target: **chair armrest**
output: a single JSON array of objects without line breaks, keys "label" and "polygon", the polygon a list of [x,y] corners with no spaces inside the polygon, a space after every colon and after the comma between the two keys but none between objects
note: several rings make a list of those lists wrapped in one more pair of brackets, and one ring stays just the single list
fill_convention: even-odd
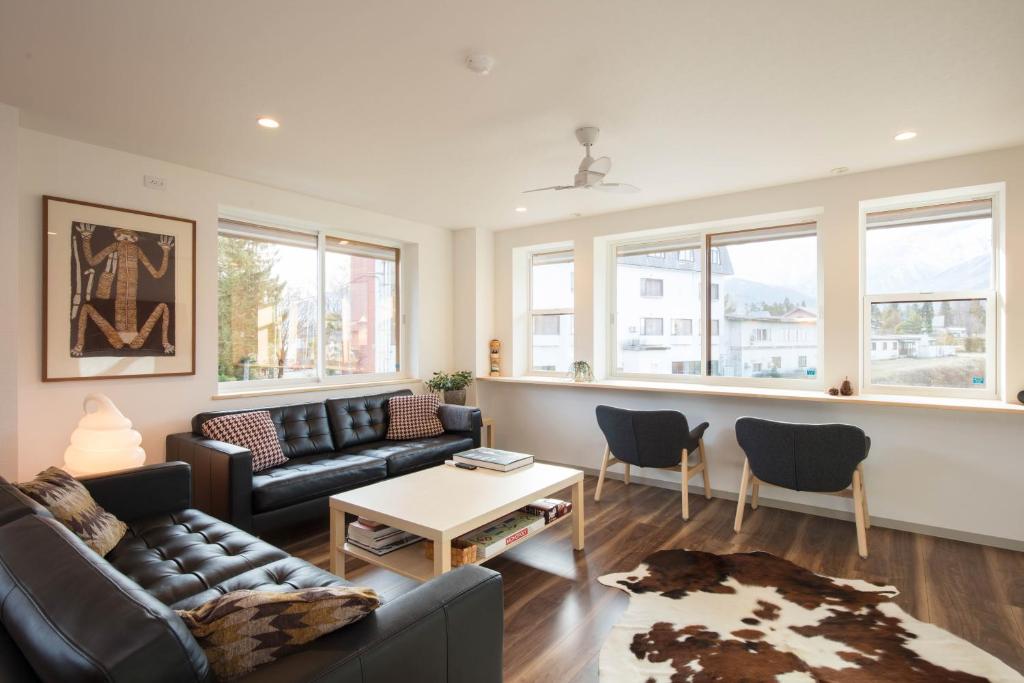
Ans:
[{"label": "chair armrest", "polygon": [[473,438],[474,447],[481,447],[482,413],[478,407],[443,404],[438,408],[438,415],[446,433],[465,433]]},{"label": "chair armrest", "polygon": [[419,683],[501,683],[502,677],[503,606],[501,575],[474,564],[456,569],[421,585],[383,606],[366,618],[306,645],[301,650],[275,662],[261,666],[240,680],[247,682],[296,681],[335,681],[347,683],[380,683],[386,681],[415,681]]},{"label": "chair armrest", "polygon": [[704,434],[709,427],[709,422],[703,422],[691,430],[690,435],[690,439],[694,440],[698,440],[702,439]]},{"label": "chair armrest", "polygon": [[133,520],[154,515],[171,513],[192,507],[191,467],[185,462],[164,462],[107,474],[83,476],[79,479],[99,505],[122,520]]},{"label": "chair armrest", "polygon": [[166,441],[166,458],[187,462],[192,468],[192,487],[194,507],[247,531],[252,530],[252,453],[247,449],[187,432],[168,435]]}]

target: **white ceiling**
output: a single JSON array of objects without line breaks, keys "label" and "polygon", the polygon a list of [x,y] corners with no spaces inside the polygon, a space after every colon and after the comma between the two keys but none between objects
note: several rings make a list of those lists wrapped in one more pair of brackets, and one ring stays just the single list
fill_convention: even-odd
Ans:
[{"label": "white ceiling", "polygon": [[[533,0],[497,1],[239,0],[0,0],[0,100],[21,109],[24,126],[442,226],[510,227],[828,175],[832,167],[846,166],[855,171],[1024,143],[1024,0],[744,0]],[[580,124],[599,125],[603,132],[594,152],[614,159],[610,180],[639,184],[644,192],[626,196],[580,191],[521,195],[522,189],[570,182],[582,152],[572,133]],[[468,51],[485,50],[498,60],[492,75],[479,77],[461,66]],[[254,124],[259,113],[280,118],[281,129],[267,132]],[[904,128],[919,131],[917,140],[895,144],[891,136]]]}]

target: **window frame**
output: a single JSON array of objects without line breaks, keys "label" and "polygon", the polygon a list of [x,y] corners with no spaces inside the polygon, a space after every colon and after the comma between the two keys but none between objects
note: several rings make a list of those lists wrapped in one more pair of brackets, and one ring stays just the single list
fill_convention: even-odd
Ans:
[{"label": "window frame", "polygon": [[[309,223],[291,223],[222,211],[218,217],[216,236],[220,238],[223,223],[235,224],[244,230],[245,227],[314,237],[317,267],[316,284],[316,361],[312,377],[246,380],[216,383],[216,396],[240,393],[298,389],[307,387],[313,390],[320,388],[361,384],[406,378],[404,355],[405,318],[402,306],[402,244],[386,240],[368,241],[364,237]],[[330,238],[344,240],[349,244],[393,251],[395,256],[394,310],[396,371],[380,372],[344,375],[328,375],[326,371],[326,266],[327,242]]]},{"label": "window frame", "polygon": [[[526,313],[527,319],[526,332],[526,375],[533,376],[565,377],[568,371],[534,369],[533,358],[534,345],[533,340],[535,335],[533,321],[535,315],[573,315],[573,340],[575,345],[575,251],[573,245],[552,245],[546,248],[542,247],[530,250],[526,256]],[[533,261],[535,257],[561,253],[568,253],[573,264],[573,277],[570,283],[570,294],[574,300],[574,304],[571,308],[533,309]],[[575,348],[573,348],[573,359],[575,359]]]},{"label": "window frame", "polygon": [[[786,389],[820,390],[824,388],[824,379],[827,375],[827,359],[825,354],[826,320],[824,252],[824,236],[821,227],[823,207],[795,210],[632,232],[610,237],[605,244],[605,282],[607,322],[605,329],[604,360],[608,379]],[[715,339],[711,335],[711,271],[712,261],[710,241],[713,236],[774,229],[811,223],[815,226],[817,270],[817,355],[816,374],[809,379],[742,377],[730,377],[710,374],[710,369],[718,366],[718,359],[709,356]],[[700,275],[700,317],[695,323],[694,335],[701,340],[700,374],[690,375],[621,372],[617,370],[619,343],[617,336],[618,304],[617,279],[617,252],[620,247],[636,246],[672,240],[692,242],[695,255],[702,267]]]},{"label": "window frame", "polygon": [[[1001,308],[1001,255],[1003,251],[1005,183],[987,184],[859,201],[859,253],[860,337],[859,372],[861,393],[949,398],[998,399],[1001,391],[1003,367],[998,313]],[[975,200],[990,200],[992,207],[992,262],[989,289],[903,292],[871,295],[867,293],[867,218],[869,214],[903,209],[922,208]],[[985,329],[986,350],[985,357],[987,382],[984,388],[921,387],[873,383],[871,376],[871,307],[876,304],[893,303],[914,303],[971,300],[985,299],[986,324]]]}]

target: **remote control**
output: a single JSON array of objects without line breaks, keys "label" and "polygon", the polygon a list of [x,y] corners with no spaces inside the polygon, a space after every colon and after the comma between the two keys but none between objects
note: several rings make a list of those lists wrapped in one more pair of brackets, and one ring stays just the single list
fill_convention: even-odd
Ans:
[{"label": "remote control", "polygon": [[463,469],[472,470],[477,469],[477,466],[465,463],[455,463],[455,467]]}]

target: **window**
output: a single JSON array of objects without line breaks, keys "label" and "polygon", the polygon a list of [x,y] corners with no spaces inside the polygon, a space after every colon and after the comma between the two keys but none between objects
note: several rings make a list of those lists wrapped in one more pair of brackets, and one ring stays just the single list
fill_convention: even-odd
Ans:
[{"label": "window", "polygon": [[689,319],[672,319],[672,332],[673,336],[692,336],[693,332],[693,320]]},{"label": "window", "polygon": [[653,252],[648,255],[654,258],[664,259],[665,257],[665,252]]},{"label": "window", "polygon": [[[682,375],[772,378],[802,380],[816,377],[819,354],[817,307],[818,291],[817,225],[811,221],[774,227],[738,229],[734,232],[705,231],[646,241],[621,242],[615,246],[614,282],[615,302],[611,329],[616,337],[609,344],[614,375]],[[679,253],[679,258],[657,262],[648,257],[654,253]],[[664,318],[670,322],[671,339],[659,339]],[[647,282],[659,280],[659,297],[645,296],[655,291]]]},{"label": "window", "polygon": [[659,297],[663,296],[664,286],[664,281],[660,279],[642,278],[640,282],[641,284],[641,296],[648,297]]},{"label": "window", "polygon": [[722,316],[725,333],[711,350],[711,359],[720,361],[715,375],[733,377],[765,377],[800,380],[816,378],[819,354],[817,304],[818,284],[818,247],[816,223],[801,224],[710,235],[706,238],[713,254],[717,248],[721,265],[710,274],[712,290],[719,285],[723,301],[713,305],[712,312]]},{"label": "window", "polygon": [[994,245],[996,237],[995,192],[989,191],[988,196],[962,195],[939,205],[905,197],[897,205],[884,200],[878,210],[870,210],[876,202],[861,203],[864,210],[864,385],[866,390],[986,397],[995,396],[996,362],[994,324],[996,289]]},{"label": "window", "polygon": [[[253,382],[265,383],[318,381],[350,375],[390,375],[398,372],[398,249],[341,239],[321,233],[293,231],[222,220],[218,232],[218,379],[220,383]],[[323,291],[319,286],[323,262]]]},{"label": "window", "polygon": [[529,348],[529,369],[534,372],[568,372],[574,357],[573,315],[574,301],[574,260],[572,251],[558,251],[532,254],[530,258],[530,317],[532,321]]},{"label": "window", "polygon": [[648,336],[659,336],[663,334],[663,318],[642,318],[643,331],[643,335]]}]

